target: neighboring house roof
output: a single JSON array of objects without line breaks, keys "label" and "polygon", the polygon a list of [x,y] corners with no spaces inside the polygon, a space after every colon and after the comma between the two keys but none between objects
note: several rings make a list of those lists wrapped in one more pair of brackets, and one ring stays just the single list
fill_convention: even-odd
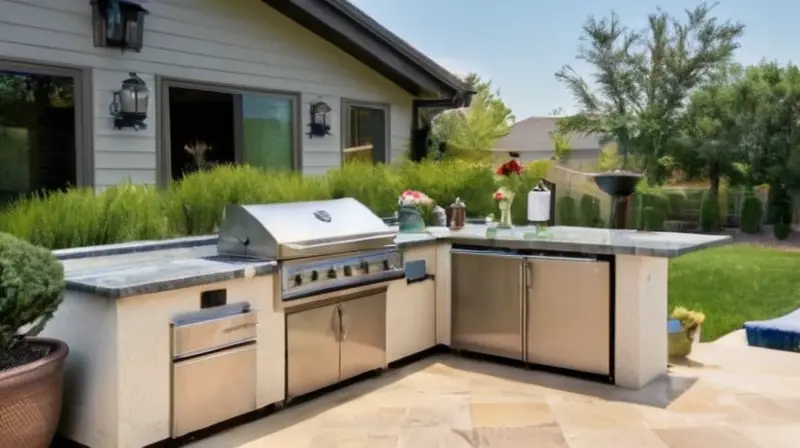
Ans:
[{"label": "neighboring house roof", "polygon": [[262,1],[309,30],[338,47],[355,58],[383,75],[413,95],[421,97],[441,96],[451,98],[460,97],[465,99],[473,93],[468,85],[459,78],[417,50],[346,0],[262,0]]},{"label": "neighboring house roof", "polygon": [[[514,124],[509,134],[498,141],[494,146],[494,151],[542,152],[551,154],[554,150],[554,144],[551,138],[551,134],[556,131],[556,125],[560,117],[531,117]],[[602,147],[599,136],[571,133],[568,137],[572,150],[576,153],[599,151]]]}]

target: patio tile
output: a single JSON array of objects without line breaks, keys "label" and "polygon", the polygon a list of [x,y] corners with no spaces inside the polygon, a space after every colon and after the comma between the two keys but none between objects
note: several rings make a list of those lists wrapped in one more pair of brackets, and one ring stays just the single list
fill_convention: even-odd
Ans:
[{"label": "patio tile", "polygon": [[667,429],[657,429],[653,430],[667,445],[670,448],[689,448],[704,447],[737,448],[762,448],[750,439],[728,427],[717,426],[715,427],[702,427]]},{"label": "patio tile", "polygon": [[450,428],[436,427],[432,427],[425,428],[420,427],[405,429],[400,436],[397,448],[472,448],[477,447],[474,434],[472,430],[455,430]]},{"label": "patio tile", "polygon": [[565,438],[570,448],[668,448],[664,441],[655,434],[652,430],[644,428],[630,428],[626,429],[602,430],[581,430],[568,433],[565,433]]},{"label": "patio tile", "polygon": [[494,428],[476,428],[475,431],[476,448],[520,448],[525,447],[548,448],[568,448],[568,445],[562,434],[561,430],[556,426],[541,426]]},{"label": "patio tile", "polygon": [[444,427],[458,429],[471,429],[472,425],[469,405],[452,405],[448,406],[444,405],[433,405],[422,407],[413,407],[408,409],[408,413],[403,423],[403,428],[436,427]]},{"label": "patio tile", "polygon": [[471,404],[471,412],[473,425],[476,427],[513,427],[536,426],[550,424],[554,424],[555,420],[552,412],[546,403],[522,403],[508,402],[490,403],[480,402]]},{"label": "patio tile", "polygon": [[318,433],[307,446],[309,448],[396,448],[398,443],[398,436],[394,435],[358,433],[353,431],[333,431],[329,430]]},{"label": "patio tile", "polygon": [[765,427],[750,425],[743,425],[735,427],[734,430],[756,443],[759,447],[768,448],[796,448],[800,443],[800,423],[790,425]]},{"label": "patio tile", "polygon": [[566,431],[585,429],[605,430],[609,429],[638,428],[645,428],[645,423],[642,416],[635,407],[626,404],[606,402],[590,403],[585,404],[561,402],[551,404],[551,408],[560,426]]},{"label": "patio tile", "polygon": [[637,392],[538,372],[445,355],[434,357],[288,408],[266,418],[192,444],[192,448],[266,448],[279,447],[316,448],[357,447],[428,448],[681,448],[685,447],[734,448],[795,448],[800,437],[800,381],[794,378],[800,374],[800,356],[793,353],[757,353],[759,366],[744,362],[755,348],[722,346],[721,350],[714,350],[713,344],[702,344],[697,356],[707,367],[706,357],[717,360],[713,368],[685,367]]}]

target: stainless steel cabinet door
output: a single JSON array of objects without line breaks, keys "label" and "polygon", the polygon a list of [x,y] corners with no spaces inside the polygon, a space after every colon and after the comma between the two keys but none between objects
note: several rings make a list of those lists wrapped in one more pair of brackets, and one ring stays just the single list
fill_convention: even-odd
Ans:
[{"label": "stainless steel cabinet door", "polygon": [[452,250],[452,344],[454,348],[519,360],[523,360],[523,277],[522,273],[523,257],[468,251]]},{"label": "stainless steel cabinet door", "polygon": [[383,292],[339,303],[342,322],[341,349],[341,381],[372,370],[384,367],[386,363],[386,290]]},{"label": "stainless steel cabinet door", "polygon": [[257,362],[256,343],[223,351],[175,363],[173,367],[173,422],[172,437],[177,437],[256,410],[256,386]]},{"label": "stainless steel cabinet door", "polygon": [[609,374],[609,315],[610,295],[609,291],[610,271],[608,263],[583,260],[529,258],[527,262],[527,333],[526,348],[527,362],[597,374]]},{"label": "stainless steel cabinet door", "polygon": [[296,397],[333,384],[339,381],[339,364],[340,350],[339,344],[340,320],[336,304],[294,313],[286,315],[287,341],[287,397]]}]

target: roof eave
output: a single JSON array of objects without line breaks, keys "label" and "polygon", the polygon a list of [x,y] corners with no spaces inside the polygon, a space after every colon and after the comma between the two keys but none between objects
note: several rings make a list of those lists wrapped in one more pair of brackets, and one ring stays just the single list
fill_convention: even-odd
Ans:
[{"label": "roof eave", "polygon": [[469,95],[471,89],[462,81],[384,28],[357,8],[344,0],[261,0],[266,4],[342,50],[379,73],[413,95],[420,97],[429,96],[455,97]]}]

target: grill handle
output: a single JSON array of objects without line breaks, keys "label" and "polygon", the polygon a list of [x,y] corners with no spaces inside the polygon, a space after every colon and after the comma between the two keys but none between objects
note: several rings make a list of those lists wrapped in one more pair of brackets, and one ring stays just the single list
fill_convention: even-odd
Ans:
[{"label": "grill handle", "polygon": [[290,243],[284,243],[285,246],[294,250],[311,250],[328,246],[332,244],[354,244],[379,240],[394,237],[396,233],[392,233],[380,234],[380,235],[365,237],[350,239],[328,241],[314,244]]}]

